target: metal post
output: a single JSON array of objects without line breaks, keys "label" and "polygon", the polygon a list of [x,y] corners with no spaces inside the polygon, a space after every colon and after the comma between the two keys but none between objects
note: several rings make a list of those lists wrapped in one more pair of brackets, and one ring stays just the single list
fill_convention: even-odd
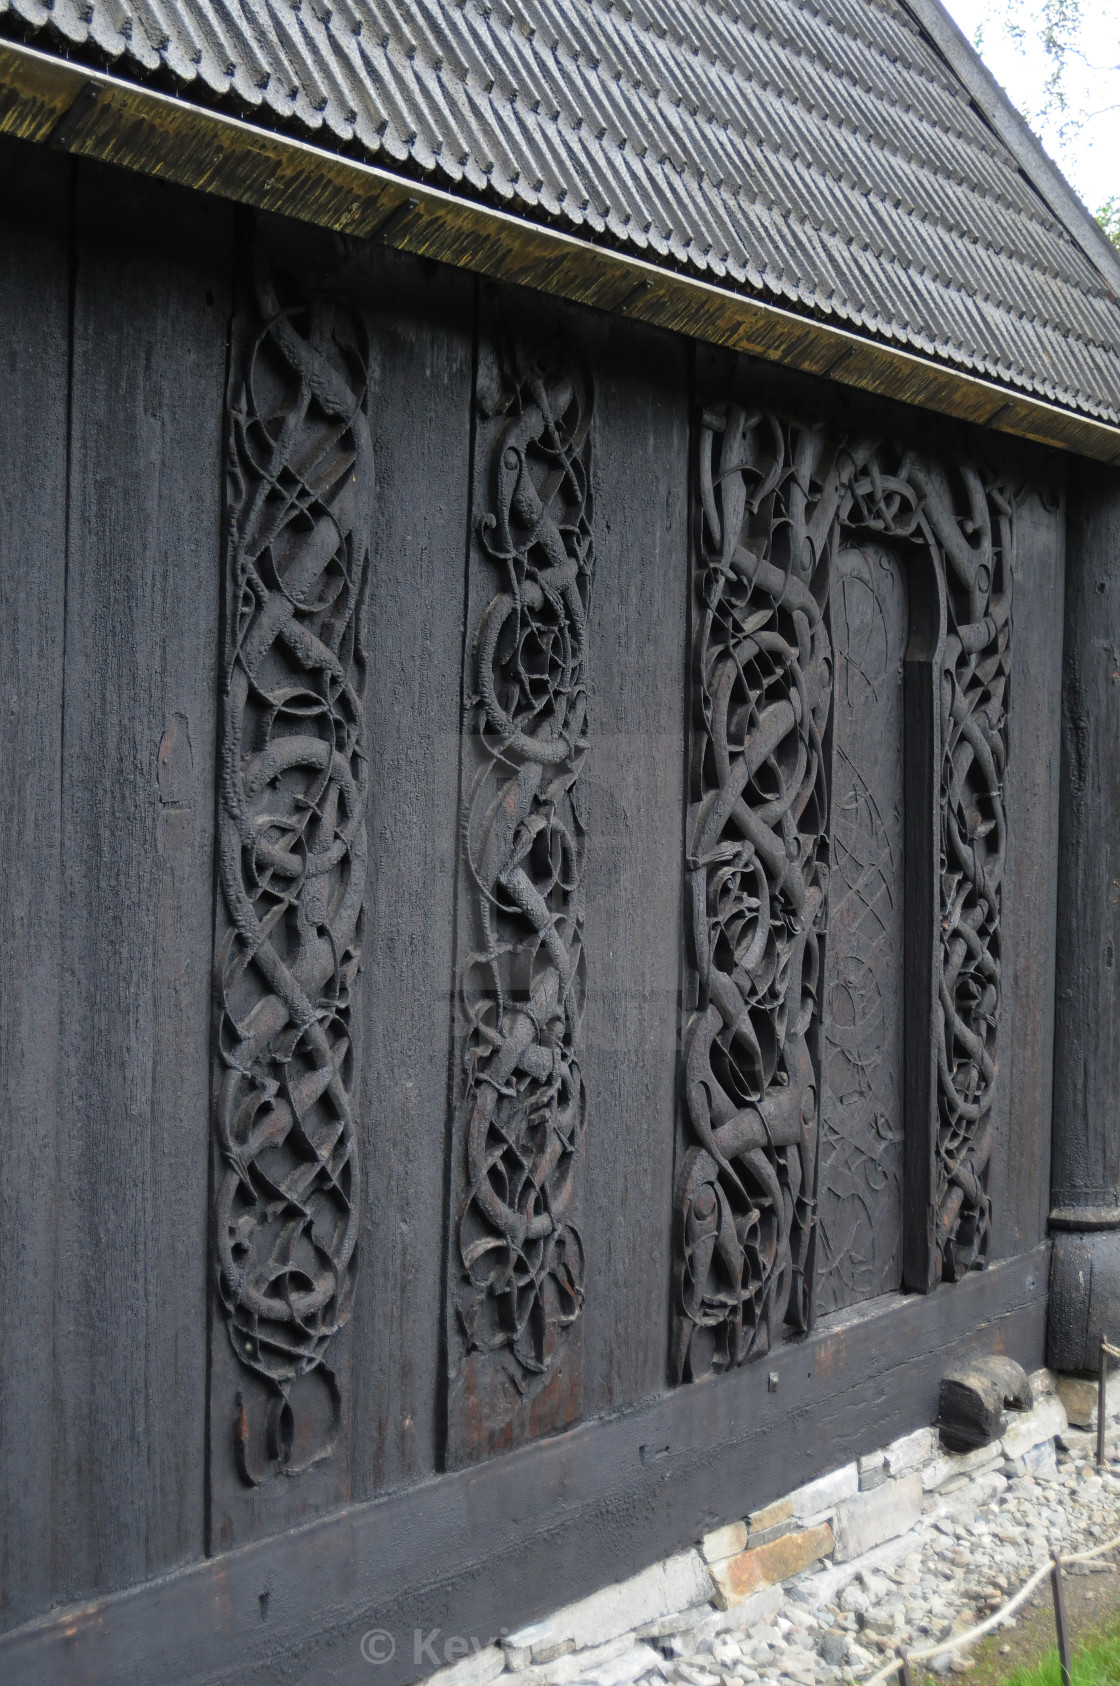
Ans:
[{"label": "metal post", "polygon": [[1052,1553],[1051,1577],[1058,1649],[1061,1670],[1062,1686],[1071,1686],[1071,1663],[1062,1574],[1060,1559],[1056,1553]]},{"label": "metal post", "polygon": [[912,1678],[908,1660],[900,1648],[898,1653],[899,1661],[899,1668],[898,1672],[899,1686],[912,1686]]},{"label": "metal post", "polygon": [[1105,1461],[1105,1433],[1108,1347],[1106,1337],[1102,1334],[1100,1342],[1098,1380],[1098,1414],[1096,1460],[1098,1469],[1103,1468]]}]

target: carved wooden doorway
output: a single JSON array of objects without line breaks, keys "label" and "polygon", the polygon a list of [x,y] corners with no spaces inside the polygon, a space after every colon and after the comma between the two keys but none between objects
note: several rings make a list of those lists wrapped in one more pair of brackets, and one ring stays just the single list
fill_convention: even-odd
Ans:
[{"label": "carved wooden doorway", "polygon": [[909,621],[906,569],[896,551],[870,540],[839,551],[831,599],[834,654],[834,699],[832,745],[832,856],[822,1024],[822,1081],[817,1262],[817,1312],[824,1313],[899,1289],[902,1281],[903,1150],[903,982],[904,916],[903,669]]}]

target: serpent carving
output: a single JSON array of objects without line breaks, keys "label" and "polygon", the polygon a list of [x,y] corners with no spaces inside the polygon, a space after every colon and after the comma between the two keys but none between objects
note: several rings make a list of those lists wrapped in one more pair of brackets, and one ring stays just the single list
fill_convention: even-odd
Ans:
[{"label": "serpent carving", "polygon": [[490,506],[478,524],[479,549],[501,579],[476,628],[467,730],[477,763],[463,818],[474,946],[460,972],[464,1024],[466,1196],[457,1220],[462,1276],[455,1305],[466,1351],[497,1354],[518,1397],[534,1393],[548,1378],[566,1332],[579,1316],[584,1296],[584,1249],[571,1215],[586,1111],[578,1051],[584,992],[585,765],[588,752],[587,615],[594,567],[588,465],[591,391],[581,377],[527,374],[516,382],[492,456]]},{"label": "serpent carving", "polygon": [[805,1329],[811,1313],[816,1197],[820,953],[827,922],[829,807],[826,743],[833,695],[828,601],[839,545],[859,534],[922,549],[946,609],[936,645],[941,869],[938,905],[940,976],[930,1013],[938,1053],[936,1171],[929,1197],[935,1216],[936,1272],[951,1281],[985,1261],[990,1230],[991,1111],[1000,1005],[1000,895],[1005,849],[1003,798],[1011,590],[1011,505],[1003,490],[973,467],[946,466],[734,406],[703,417],[699,456],[701,604],[693,670],[692,796],[688,824],[689,950],[694,994],[682,1052],[685,1144],[676,1185],[674,1372],[683,1381],[769,1351],[784,1326]]},{"label": "serpent carving", "polygon": [[936,1168],[931,1200],[934,1210],[936,1274],[948,1282],[985,1263],[990,1241],[991,1116],[1001,1003],[1001,892],[1006,845],[1003,785],[1006,767],[1006,695],[1010,669],[1013,508],[1007,489],[971,464],[951,465],[909,452],[887,473],[883,451],[854,486],[847,521],[896,538],[918,541],[929,555],[944,594],[945,618],[938,659],[941,861],[938,910],[940,977],[932,1012],[938,1071]]},{"label": "serpent carving", "polygon": [[689,937],[697,1000],[686,1026],[683,1051],[686,1147],[677,1178],[675,1373],[680,1380],[727,1368],[770,1349],[787,1319],[797,1329],[808,1325],[814,1226],[820,955],[828,882],[825,732],[831,707],[831,648],[825,613],[832,560],[852,458],[819,430],[793,428],[777,417],[734,408],[704,416],[700,437],[702,606],[693,669],[699,712],[693,743],[693,798],[688,822]]},{"label": "serpent carving", "polygon": [[955,1280],[986,1261],[991,1231],[990,1177],[993,1093],[1001,1002],[1001,890],[1007,846],[1003,788],[1007,757],[1006,706],[1010,666],[1013,520],[1007,490],[966,465],[951,474],[945,465],[916,461],[909,475],[922,500],[924,517],[944,559],[946,591],[946,633],[940,667],[941,795],[940,988],[934,1011],[939,1073],[936,1210],[936,1242],[944,1280]]},{"label": "serpent carving", "polygon": [[[354,994],[360,959],[366,863],[366,784],[362,700],[365,671],[362,626],[374,477],[367,404],[368,353],[361,320],[328,301],[283,307],[272,280],[260,275],[257,295],[263,325],[244,358],[232,396],[228,503],[230,524],[219,833],[220,878],[228,926],[217,957],[220,1077],[216,1129],[219,1154],[215,1222],[219,1288],[230,1338],[239,1362],[263,1382],[271,1403],[261,1428],[243,1400],[235,1431],[240,1470],[247,1481],[299,1470],[329,1454],[338,1426],[340,1394],[329,1360],[332,1341],[348,1317],[358,1219],[359,1177],[354,1114]],[[310,1434],[298,1418],[303,1402],[324,1431]]]}]

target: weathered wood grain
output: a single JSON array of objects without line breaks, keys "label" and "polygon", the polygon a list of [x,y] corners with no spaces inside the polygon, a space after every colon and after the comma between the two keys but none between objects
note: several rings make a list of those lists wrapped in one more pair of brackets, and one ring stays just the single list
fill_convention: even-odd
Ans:
[{"label": "weathered wood grain", "polygon": [[374,363],[373,437],[377,477],[368,636],[371,681],[367,690],[371,843],[363,1004],[362,1139],[366,1194],[354,1317],[352,1484],[355,1498],[426,1475],[442,1456],[442,1313],[454,902],[458,836],[458,768],[475,282],[451,271],[375,249],[355,256],[354,287],[369,315]]},{"label": "weathered wood grain", "polygon": [[62,986],[59,949],[60,801],[66,540],[66,480],[71,166],[47,154],[7,140],[0,145],[0,457],[0,706],[5,723],[0,763],[0,1075],[0,1328],[4,1333],[0,1377],[0,1628],[28,1620],[50,1600],[51,1411],[59,1023]]},{"label": "weathered wood grain", "polygon": [[222,412],[231,224],[224,208],[92,164],[78,172],[62,796],[61,948],[64,980],[55,1268],[54,1501],[50,1524],[55,1598],[68,1598],[146,1578],[201,1552],[203,1543],[212,858]]},{"label": "weathered wood grain", "polygon": [[822,1012],[822,1091],[818,1177],[817,1310],[823,1314],[899,1288],[901,1281],[903,1152],[903,974],[904,970],[903,661],[908,630],[907,571],[896,551],[866,542],[840,551],[830,594],[834,660],[834,712],[832,736],[830,905]]},{"label": "weathered wood grain", "polygon": [[689,410],[684,346],[668,337],[639,330],[624,336],[601,329],[594,339],[597,394],[594,467],[598,563],[590,631],[593,735],[586,876],[588,901],[585,1079],[588,1091],[584,1203],[588,1275],[584,1338],[584,1409],[588,1416],[648,1397],[664,1385],[668,1357],[682,877],[680,863],[684,794],[684,687],[687,670]]},{"label": "weathered wood grain", "polygon": [[940,758],[937,659],[944,633],[944,594],[926,557],[910,570],[909,587],[911,622],[903,676],[904,710],[904,1116],[903,1286],[925,1294],[937,1284],[934,1200],[937,1131],[937,1050],[930,1017],[937,992],[939,964],[938,923],[940,844]]},{"label": "weathered wood grain", "polygon": [[1120,859],[1117,842],[1120,808],[1117,743],[1120,720],[1120,596],[1116,562],[1120,533],[1120,477],[1074,464],[1069,471],[1064,655],[1062,679],[1062,751],[1057,900],[1053,1152],[1050,1225],[1054,1238],[1048,1354],[1052,1364],[1072,1371],[1096,1366],[1101,1334],[1111,1337],[1120,1320],[1120,1144],[1116,1124],[1120,1071]]},{"label": "weathered wood grain", "polygon": [[[415,1634],[488,1639],[628,1574],[796,1486],[933,1419],[944,1370],[975,1354],[1004,1352],[1030,1369],[1042,1361],[1048,1248],[1044,1247],[924,1296],[893,1296],[827,1319],[809,1338],[782,1351],[774,1365],[748,1366],[468,1470],[449,1475],[169,1577],[134,1595],[76,1609],[0,1640],[0,1663],[7,1686],[88,1686],[111,1679],[115,1686],[216,1686],[229,1680],[359,1686],[371,1677],[359,1644],[374,1627],[390,1633],[397,1649],[377,1678],[398,1686],[432,1671],[416,1650]],[[777,1392],[767,1391],[770,1367],[780,1376]]]},{"label": "weathered wood grain", "polygon": [[[1055,1076],[1055,959],[1058,927],[1059,809],[1065,536],[1064,464],[1025,453],[1018,463],[1011,459],[1009,478],[1022,488],[1016,509],[1012,657],[1005,798],[1008,845],[1003,897],[1003,1043],[993,1111],[996,1142],[992,1166],[993,1257],[1007,1258],[1034,1246],[1045,1235],[1050,1199],[1050,1144],[1053,1101],[1067,1083],[1076,1083],[1067,1031],[1057,1045],[1065,1045],[1063,1075]],[[1087,1026],[1107,1017],[1103,1002],[1077,1016]]]},{"label": "weathered wood grain", "polygon": [[1057,1033],[1055,1055],[1055,1121],[1052,1190],[1054,1207],[1115,1207],[1120,1186],[1120,1135],[1115,1126],[1120,1080],[1120,783],[1117,776],[1117,735],[1120,724],[1117,641],[1120,636],[1120,581],[1115,564],[1120,542],[1120,476],[1080,468],[1070,475],[1069,570],[1066,591],[1067,643],[1063,681],[1063,752],[1061,776],[1061,869],[1058,885]]}]

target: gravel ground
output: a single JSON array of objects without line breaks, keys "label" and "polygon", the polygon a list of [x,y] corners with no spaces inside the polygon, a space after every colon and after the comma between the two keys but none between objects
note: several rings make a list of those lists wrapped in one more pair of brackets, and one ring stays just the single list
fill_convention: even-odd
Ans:
[{"label": "gravel ground", "polygon": [[[836,1570],[807,1574],[786,1586],[783,1604],[765,1625],[749,1631],[727,1630],[703,1641],[691,1630],[659,1636],[655,1642],[665,1661],[643,1677],[653,1686],[662,1679],[686,1686],[755,1686],[759,1682],[793,1681],[803,1685],[866,1678],[899,1646],[915,1650],[967,1629],[1002,1605],[1054,1548],[1067,1553],[1087,1549],[1120,1532],[1120,1458],[1113,1449],[1108,1469],[1097,1474],[1088,1437],[1071,1435],[1055,1460],[1031,1475],[1020,1462],[1008,1462],[930,1497],[921,1520],[879,1567],[861,1570],[842,1590],[835,1587]],[[932,1666],[937,1673],[967,1672],[970,1660],[941,1658]]]}]

